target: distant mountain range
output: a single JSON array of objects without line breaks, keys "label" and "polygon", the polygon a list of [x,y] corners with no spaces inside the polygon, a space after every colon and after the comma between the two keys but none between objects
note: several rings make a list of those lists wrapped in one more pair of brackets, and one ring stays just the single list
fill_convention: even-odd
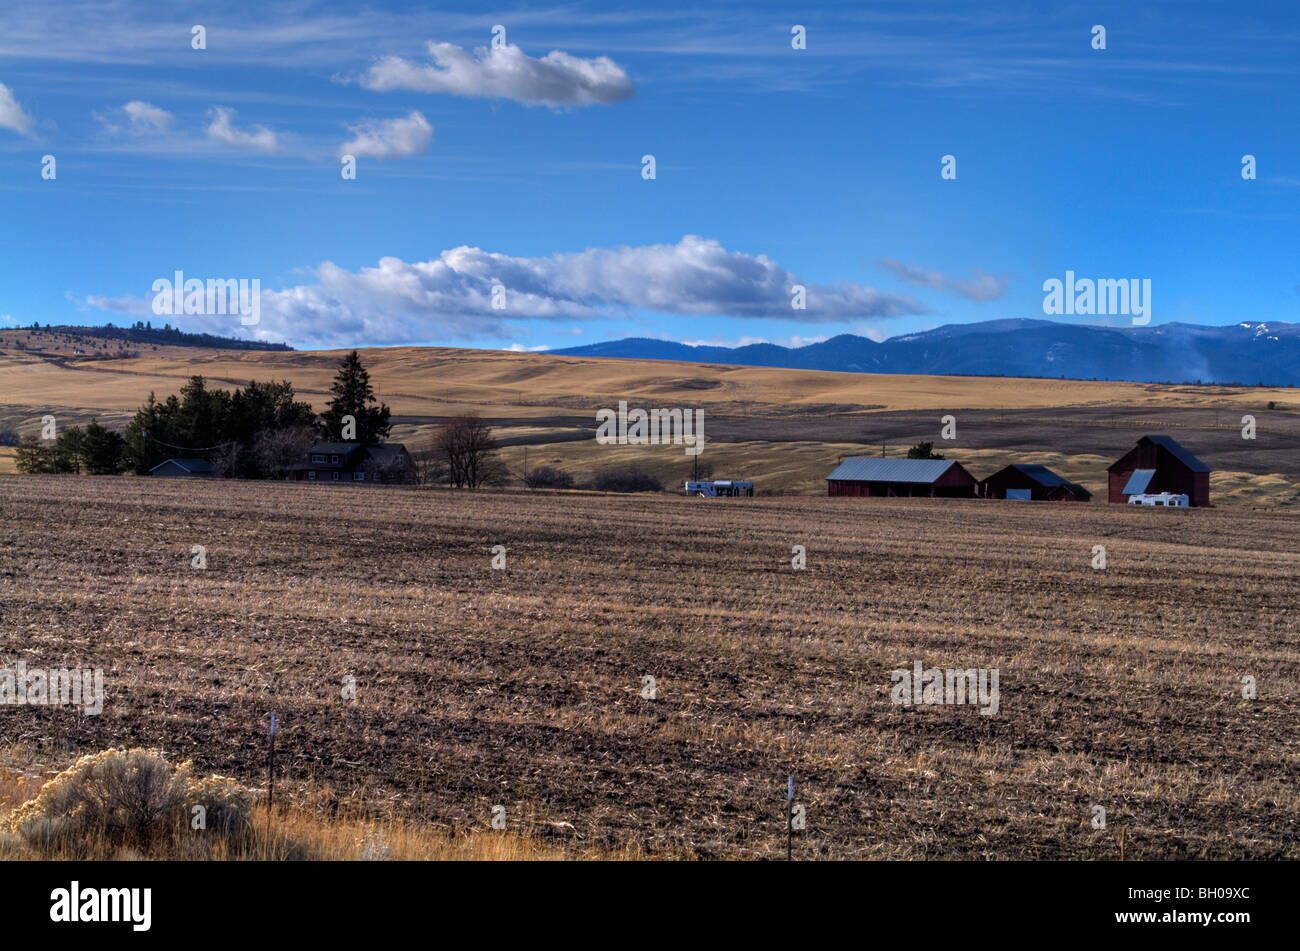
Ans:
[{"label": "distant mountain range", "polygon": [[1176,323],[1145,327],[1094,327],[1036,319],[1005,319],[940,327],[930,331],[897,336],[882,342],[847,334],[796,349],[765,343],[740,347],[696,346],[642,337],[547,351],[562,355],[648,359],[872,373],[1036,377],[1147,382],[1300,385],[1300,324],[1243,322],[1221,327]]}]

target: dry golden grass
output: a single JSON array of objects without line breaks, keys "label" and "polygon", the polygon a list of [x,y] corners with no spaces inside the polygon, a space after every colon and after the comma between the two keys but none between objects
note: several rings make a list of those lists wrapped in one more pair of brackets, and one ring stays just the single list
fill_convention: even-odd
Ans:
[{"label": "dry golden grass", "polygon": [[[1256,406],[1271,399],[1286,407],[1300,403],[1294,389],[1166,386],[1131,383],[847,373],[653,361],[567,357],[499,351],[419,347],[363,348],[360,354],[382,399],[399,415],[438,415],[475,409],[486,417],[548,418],[566,412],[590,416],[596,406],[616,406],[619,399],[655,405],[698,405],[713,413],[797,414],[827,407],[951,411],[976,408],[1041,408],[1067,406],[1187,407],[1217,405]],[[3,346],[4,334],[0,332],[0,405],[76,407],[85,412],[133,412],[153,389],[160,395],[176,392],[190,375],[201,374],[217,385],[242,386],[252,379],[290,379],[301,396],[322,410],[343,351],[263,352],[164,347],[156,351],[140,347],[138,358],[114,360],[47,359]]]},{"label": "dry golden grass", "polygon": [[[784,777],[793,773],[810,821],[795,854],[833,858],[1114,858],[1122,825],[1130,858],[1300,858],[1300,750],[1295,741],[1300,659],[1294,616],[1300,597],[1300,519],[1288,512],[1136,510],[1127,506],[806,498],[702,500],[67,477],[0,477],[0,663],[103,666],[109,696],[102,717],[55,709],[11,708],[0,722],[0,745],[22,742],[53,767],[107,746],[159,746],[205,770],[262,784],[268,711],[281,714],[277,800],[306,816],[400,823],[482,843],[493,804],[506,805],[512,833],[580,855],[764,858],[784,854]],[[927,666],[1000,669],[1002,713],[985,718],[972,707],[903,708],[889,703],[890,671],[921,659]],[[191,545],[207,546],[208,569],[190,569]],[[789,568],[794,544],[808,546],[807,571]],[[1092,804],[1107,808],[1108,830],[1089,828]],[[495,544],[509,549],[505,572],[488,567]],[[658,678],[658,699],[640,698],[644,674]],[[1096,544],[1107,546],[1109,568],[1089,567]],[[1258,679],[1258,699],[1242,698],[1242,675]],[[356,700],[342,699],[341,681],[356,677]]]},{"label": "dry golden grass", "polygon": [[[1295,446],[1300,445],[1300,401],[1290,389],[839,373],[667,362],[563,357],[495,351],[405,347],[362,350],[372,381],[397,418],[391,438],[418,450],[428,445],[441,416],[473,410],[488,419],[508,445],[503,455],[516,476],[528,466],[551,465],[587,481],[596,468],[615,462],[633,462],[658,475],[667,487],[678,487],[690,471],[690,458],[658,447],[603,447],[573,436],[594,434],[594,410],[626,400],[632,405],[700,407],[706,411],[710,463],[719,477],[752,478],[763,492],[823,495],[825,476],[843,455],[876,454],[875,434],[892,431],[891,456],[922,439],[938,439],[938,412],[960,414],[965,441],[939,447],[981,477],[1011,462],[1043,462],[1097,493],[1105,487],[1105,467],[1145,432],[1171,432],[1214,465],[1213,500],[1222,506],[1300,506]],[[203,374],[214,386],[237,387],[253,379],[289,379],[301,397],[323,409],[342,351],[253,352],[141,347],[139,358],[94,360],[64,356],[48,359],[14,349],[26,331],[0,331],[0,424],[35,434],[45,413],[54,413],[64,427],[94,418],[121,428],[152,389],[161,397],[176,392],[191,374]],[[1261,439],[1246,445],[1236,434],[1237,421],[1246,411],[1260,416]],[[14,471],[12,450],[0,449],[0,474]],[[908,425],[899,428],[897,414],[910,414]]]},{"label": "dry golden grass", "polygon": [[[328,815],[300,804],[267,812],[265,796],[258,810],[239,809],[251,822],[241,822],[232,837],[211,826],[197,831],[189,826],[186,800],[179,803],[180,816],[160,820],[150,845],[124,840],[121,831],[98,827],[44,846],[20,833],[26,820],[50,813],[34,808],[57,787],[66,787],[75,767],[43,781],[30,749],[15,747],[7,749],[4,761],[22,766],[0,767],[0,860],[110,860],[119,859],[249,861],[311,860],[316,861],[549,861],[576,858],[587,860],[633,860],[645,857],[636,847],[574,849],[563,841],[569,829],[524,822],[532,833],[472,830],[459,834],[398,818],[375,818],[362,809],[334,809]],[[232,781],[216,777],[191,784],[191,799],[202,787],[231,787]],[[80,759],[76,767],[122,753],[108,751]]]}]

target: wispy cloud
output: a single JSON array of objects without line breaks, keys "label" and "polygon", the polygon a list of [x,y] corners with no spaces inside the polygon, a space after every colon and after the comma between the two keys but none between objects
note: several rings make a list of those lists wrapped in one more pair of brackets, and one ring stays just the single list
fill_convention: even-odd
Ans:
[{"label": "wispy cloud", "polygon": [[128,118],[132,128],[136,130],[163,131],[171,127],[174,117],[167,111],[144,101],[135,100],[127,103],[122,109]]},{"label": "wispy cloud", "polygon": [[991,301],[1004,297],[1010,280],[1006,277],[995,276],[978,268],[972,268],[973,276],[969,278],[953,278],[938,271],[913,264],[905,264],[897,260],[886,258],[879,263],[892,272],[904,282],[942,292],[951,293],[974,301]]},{"label": "wispy cloud", "polygon": [[95,113],[94,117],[111,133],[126,132],[134,136],[154,135],[169,131],[174,124],[175,118],[173,114],[150,103],[138,100],[134,100],[106,114]]},{"label": "wispy cloud", "polygon": [[541,58],[531,58],[516,45],[477,49],[473,54],[451,43],[429,42],[428,48],[432,63],[415,63],[397,56],[382,57],[365,72],[359,82],[364,88],[376,91],[408,90],[473,98],[507,99],[531,106],[567,107],[617,103],[635,95],[635,86],[625,71],[608,57],[582,58],[555,49]]},{"label": "wispy cloud", "polygon": [[413,110],[407,117],[375,121],[365,121],[348,127],[354,138],[340,146],[339,154],[384,159],[407,157],[427,153],[433,138],[433,129],[422,113]]},{"label": "wispy cloud", "polygon": [[226,107],[215,106],[208,112],[211,119],[206,131],[209,138],[213,140],[229,146],[271,154],[279,153],[280,147],[277,134],[273,130],[261,125],[254,125],[247,131],[235,128],[233,121],[235,111]]}]

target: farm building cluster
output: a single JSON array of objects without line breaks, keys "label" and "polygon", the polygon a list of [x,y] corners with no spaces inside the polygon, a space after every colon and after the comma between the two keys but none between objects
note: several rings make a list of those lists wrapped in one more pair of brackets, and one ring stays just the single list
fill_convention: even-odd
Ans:
[{"label": "farm building cluster", "polygon": [[[1088,490],[1041,465],[1011,464],[979,481],[958,462],[950,460],[853,457],[845,459],[826,477],[828,496],[978,498],[1055,501],[1087,501],[1092,497]],[[1144,435],[1133,448],[1108,468],[1108,502],[1183,507],[1209,505],[1209,467],[1167,435]]]},{"label": "farm building cluster", "polygon": [[[887,497],[978,498],[1035,501],[1090,501],[1091,492],[1040,464],[1010,464],[979,481],[956,460],[870,457],[848,457],[825,478],[829,497]],[[1175,507],[1208,507],[1210,468],[1168,435],[1147,435],[1108,468],[1108,502]],[[301,463],[291,467],[286,477],[297,482],[400,483],[412,462],[403,444],[364,446],[358,443],[319,443],[307,450]],[[706,498],[754,496],[753,481],[718,479],[685,482],[684,494]],[[201,458],[168,458],[150,472],[157,477],[201,478],[216,475],[212,465]]]}]

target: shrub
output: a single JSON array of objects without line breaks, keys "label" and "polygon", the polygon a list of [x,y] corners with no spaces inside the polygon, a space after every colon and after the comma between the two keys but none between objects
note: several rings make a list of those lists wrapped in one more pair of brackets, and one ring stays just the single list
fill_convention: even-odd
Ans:
[{"label": "shrub", "polygon": [[625,492],[662,491],[662,484],[657,477],[634,466],[601,469],[594,478],[592,484],[594,490],[607,492]]},{"label": "shrub", "polygon": [[546,466],[542,466],[530,470],[525,477],[524,481],[527,488],[542,488],[571,489],[574,484],[574,479],[569,473]]},{"label": "shrub", "polygon": [[181,835],[193,834],[189,823],[194,805],[206,808],[205,845],[237,842],[251,832],[252,791],[229,779],[215,776],[200,780],[193,778],[189,761],[174,768],[159,751],[142,749],[112,749],[85,756],[44,785],[36,798],[22,805],[10,818],[10,827],[32,848],[41,853],[84,856],[92,853],[111,856],[126,850],[144,851],[174,845]]},{"label": "shrub", "polygon": [[933,443],[929,441],[917,443],[907,451],[907,459],[922,459],[943,460],[944,456],[933,451]]},{"label": "shrub", "polygon": [[10,427],[0,428],[0,446],[9,447],[14,447],[19,445],[20,439],[19,433],[14,429]]}]

